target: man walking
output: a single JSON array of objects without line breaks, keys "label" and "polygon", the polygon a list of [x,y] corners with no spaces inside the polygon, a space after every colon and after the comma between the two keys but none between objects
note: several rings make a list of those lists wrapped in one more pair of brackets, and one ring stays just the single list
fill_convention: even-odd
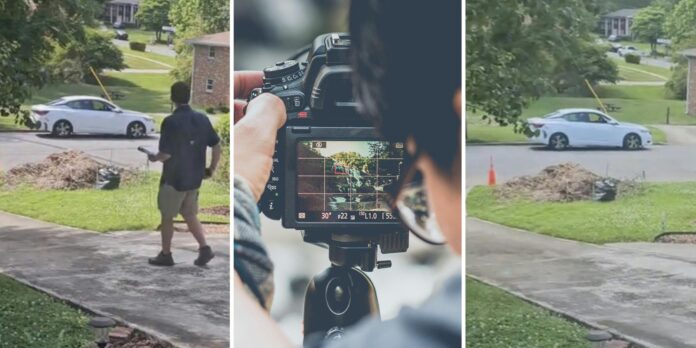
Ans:
[{"label": "man walking", "polygon": [[[176,81],[171,87],[171,100],[175,106],[175,111],[162,122],[158,154],[149,155],[149,161],[163,161],[163,168],[158,197],[158,205],[161,215],[161,228],[162,250],[156,257],[148,259],[150,264],[158,266],[173,266],[174,262],[171,251],[171,243],[174,231],[174,219],[178,214],[182,215],[190,231],[199,244],[199,256],[193,263],[198,266],[204,266],[214,257],[214,253],[206,241],[203,227],[197,217],[199,189],[203,179],[211,177],[216,169],[221,155],[220,139],[207,116],[194,110],[189,106],[190,88],[188,84]],[[206,169],[206,147],[212,147],[212,157],[210,167]]]}]

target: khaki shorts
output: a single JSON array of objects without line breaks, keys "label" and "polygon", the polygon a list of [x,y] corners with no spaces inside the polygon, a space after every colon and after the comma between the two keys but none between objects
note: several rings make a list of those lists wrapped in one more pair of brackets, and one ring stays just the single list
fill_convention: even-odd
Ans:
[{"label": "khaki shorts", "polygon": [[164,184],[160,186],[158,197],[158,207],[161,213],[163,219],[174,219],[179,214],[185,217],[198,214],[198,200],[199,192],[198,190],[182,191],[177,191],[174,187]]}]

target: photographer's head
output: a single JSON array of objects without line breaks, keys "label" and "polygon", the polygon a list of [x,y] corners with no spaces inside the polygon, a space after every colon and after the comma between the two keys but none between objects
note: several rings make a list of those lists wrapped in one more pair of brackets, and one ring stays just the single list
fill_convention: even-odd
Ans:
[{"label": "photographer's head", "polygon": [[414,169],[422,173],[430,207],[435,213],[438,223],[450,246],[461,254],[461,9],[461,2],[440,0],[427,2],[384,0],[355,0],[351,2],[350,31],[352,38],[352,62],[355,73],[354,78],[355,94],[362,107],[361,113],[372,120],[389,141],[406,142],[410,155],[415,158]]},{"label": "photographer's head", "polygon": [[181,105],[185,105],[189,103],[190,99],[191,89],[187,83],[179,81],[174,83],[171,87],[171,100],[177,107]]}]

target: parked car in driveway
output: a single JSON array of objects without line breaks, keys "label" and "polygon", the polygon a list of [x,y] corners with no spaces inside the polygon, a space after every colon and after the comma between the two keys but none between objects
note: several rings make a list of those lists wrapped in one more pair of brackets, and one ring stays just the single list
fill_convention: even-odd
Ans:
[{"label": "parked car in driveway", "polygon": [[128,33],[124,30],[117,29],[115,30],[114,31],[115,39],[127,41],[129,37]]},{"label": "parked car in driveway", "polygon": [[143,137],[155,132],[155,120],[148,115],[135,111],[123,110],[114,104],[102,98],[89,96],[66,96],[45,104],[36,105],[31,107],[31,115],[34,122],[34,129],[49,132],[58,137],[67,137],[75,133],[106,134],[124,135],[134,138]]},{"label": "parked car in driveway", "polygon": [[641,56],[643,55],[643,53],[633,46],[627,46],[618,49],[617,53],[622,57],[628,54],[631,54]]},{"label": "parked car in driveway", "polygon": [[628,150],[636,150],[654,145],[650,131],[644,126],[619,121],[597,110],[577,108],[579,109],[561,109],[540,118],[531,118],[527,120],[529,128],[537,134],[529,138],[530,143],[541,144],[555,150],[564,150],[570,147],[621,147]]}]

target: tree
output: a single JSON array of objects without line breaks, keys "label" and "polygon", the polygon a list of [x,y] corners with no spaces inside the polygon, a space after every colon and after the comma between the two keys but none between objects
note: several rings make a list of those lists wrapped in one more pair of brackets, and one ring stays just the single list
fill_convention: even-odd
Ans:
[{"label": "tree", "polygon": [[466,48],[466,94],[467,106],[470,110],[483,113],[483,118],[491,118],[501,125],[514,124],[517,131],[525,130],[518,118],[530,101],[546,93],[556,92],[554,85],[558,85],[558,69],[564,66],[569,69],[577,69],[576,74],[582,76],[589,75],[581,68],[588,68],[587,64],[569,64],[579,52],[593,55],[591,61],[606,59],[603,52],[585,48],[593,39],[590,34],[597,21],[595,14],[600,10],[594,1],[571,0],[559,2],[551,2],[544,0],[533,0],[522,2],[515,0],[490,1],[486,0],[469,0],[466,7]]},{"label": "tree", "polygon": [[663,30],[667,15],[665,9],[659,6],[654,5],[645,8],[638,11],[634,18],[631,30],[638,39],[650,43],[651,51],[653,54],[656,52],[657,40],[664,37],[664,30]]},{"label": "tree", "polygon": [[84,26],[93,23],[96,9],[104,1],[88,0],[0,0],[0,61],[0,116],[25,116],[24,121],[28,119],[28,113],[20,111],[22,103],[31,97],[32,90],[42,87],[48,81],[48,74],[44,66],[55,46],[64,46],[74,40],[84,39]]},{"label": "tree", "polygon": [[696,27],[692,24],[696,22],[696,0],[681,0],[674,8],[668,17],[665,24],[665,31],[675,45],[692,37],[696,36]]},{"label": "tree", "polygon": [[63,48],[57,48],[49,65],[52,70],[51,75],[53,78],[61,82],[94,81],[90,68],[94,69],[97,74],[105,69],[120,70],[125,68],[122,52],[112,43],[110,37],[107,36],[94,30],[88,30],[83,40],[76,40],[70,43]]},{"label": "tree", "polygon": [[574,92],[576,94],[580,94],[585,95],[590,93],[587,86],[587,82],[594,86],[600,82],[606,82],[615,83],[619,78],[619,73],[617,65],[606,56],[604,48],[592,42],[579,42],[575,49],[559,53],[559,55],[554,66],[551,79],[554,90],[558,93]]},{"label": "tree", "polygon": [[139,7],[136,17],[139,22],[147,29],[155,32],[156,41],[161,41],[162,27],[170,24],[169,13],[171,8],[172,0],[143,0]]},{"label": "tree", "polygon": [[229,31],[229,8],[230,4],[229,0],[173,0],[175,1],[169,14],[171,23],[176,29],[175,51],[177,52],[177,63],[175,68],[171,72],[177,80],[186,81],[191,81],[192,57],[192,47],[186,41],[201,35],[227,31]]}]

